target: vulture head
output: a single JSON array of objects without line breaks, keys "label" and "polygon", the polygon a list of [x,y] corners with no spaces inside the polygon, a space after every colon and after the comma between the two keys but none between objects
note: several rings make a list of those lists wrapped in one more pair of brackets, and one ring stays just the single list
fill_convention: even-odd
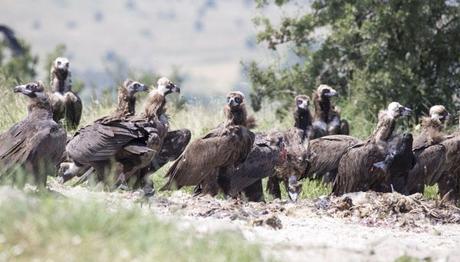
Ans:
[{"label": "vulture head", "polygon": [[440,123],[444,123],[448,119],[450,115],[444,106],[440,105],[434,105],[436,106],[432,106],[429,111],[430,117],[431,119],[439,121]]},{"label": "vulture head", "polygon": [[139,82],[131,80],[132,79],[126,79],[123,84],[123,86],[122,86],[126,93],[129,97],[133,97],[136,93],[141,92],[146,92],[149,90],[148,86],[145,85]]},{"label": "vulture head", "polygon": [[68,59],[64,57],[59,57],[55,59],[52,66],[51,72],[52,77],[55,77],[59,79],[60,80],[65,80],[69,74],[70,70],[70,63]]},{"label": "vulture head", "polygon": [[336,90],[335,90],[331,87],[327,85],[321,84],[317,89],[317,93],[321,99],[326,98],[324,99],[329,99],[330,97],[337,96],[338,94]]},{"label": "vulture head", "polygon": [[165,77],[161,77],[157,82],[157,90],[165,96],[171,93],[177,92],[175,93],[180,93],[180,88],[167,78]]},{"label": "vulture head", "polygon": [[308,110],[308,109],[310,102],[310,98],[308,96],[304,95],[299,95],[295,97],[295,105],[297,110],[301,110],[303,111]]},{"label": "vulture head", "polygon": [[412,112],[413,111],[409,108],[402,106],[400,103],[396,102],[391,102],[388,106],[387,111],[388,115],[393,118],[398,118],[402,116],[404,117],[406,116],[410,116]]},{"label": "vulture head", "polygon": [[227,104],[228,106],[232,111],[242,109],[243,106],[244,108],[244,94],[241,92],[237,91],[233,91],[227,94]]},{"label": "vulture head", "polygon": [[33,110],[35,107],[44,108],[48,110],[51,110],[50,101],[49,103],[49,98],[45,90],[43,83],[40,81],[35,81],[25,84],[16,86],[13,90],[16,93],[21,93],[27,96],[31,99],[31,101],[28,106],[29,112]]}]

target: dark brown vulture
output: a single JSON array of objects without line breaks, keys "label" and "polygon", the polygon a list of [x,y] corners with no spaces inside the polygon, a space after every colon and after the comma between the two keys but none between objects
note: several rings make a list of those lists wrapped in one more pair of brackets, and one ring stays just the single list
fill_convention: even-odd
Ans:
[{"label": "dark brown vulture", "polygon": [[347,120],[340,120],[340,114],[337,108],[331,103],[331,98],[339,93],[328,85],[320,85],[317,89],[313,94],[313,100],[315,109],[314,122],[313,121],[314,138],[322,137],[322,136],[339,134],[348,135],[349,133],[349,126]]},{"label": "dark brown vulture", "polygon": [[244,100],[244,95],[240,92],[230,92],[227,96],[227,103],[224,109],[226,119],[225,122],[204,136],[196,140],[189,144],[181,156],[176,160],[167,173],[168,180],[162,190],[166,190],[176,188],[178,189],[184,186],[197,186],[196,193],[216,195],[220,189],[229,187],[225,184],[219,184],[218,177],[220,172],[224,172],[229,167],[238,165],[244,161],[248,155],[252,147],[254,140],[254,135],[246,126],[246,119],[247,115]]},{"label": "dark brown vulture", "polygon": [[[128,79],[126,79],[123,84],[118,90],[118,100],[117,107],[114,112],[109,115],[100,118],[94,121],[94,123],[105,124],[109,124],[113,122],[117,122],[125,120],[135,115],[136,97],[136,93],[148,91],[148,86],[145,85],[139,82]],[[65,159],[71,162],[65,162],[61,163],[59,173],[63,183],[69,180],[75,176],[82,176],[85,172],[88,176],[92,173],[86,173],[91,166],[83,166],[77,165],[70,159]],[[82,179],[82,180],[86,180],[87,177]]]},{"label": "dark brown vulture", "polygon": [[313,139],[313,131],[312,124],[313,118],[310,112],[309,108],[310,102],[310,98],[305,95],[299,95],[295,97],[294,127],[302,130],[301,135],[301,140],[309,139],[307,140]]},{"label": "dark brown vulture", "polygon": [[460,151],[460,131],[457,131],[444,137],[446,139],[440,143],[446,148],[446,160],[443,174],[438,182],[439,190],[440,195],[445,199],[452,201],[458,204],[458,202],[460,199]]},{"label": "dark brown vulture", "polygon": [[322,179],[324,183],[332,183],[337,175],[339,163],[340,160],[343,155],[350,147],[362,142],[361,140],[347,135],[330,135],[311,140],[309,145],[310,153],[310,165],[306,174],[306,177],[318,179]]},{"label": "dark brown vulture", "polygon": [[[28,113],[27,117],[0,135],[0,153],[1,179],[9,177],[9,175],[14,175],[14,169],[18,167],[21,168],[33,176],[33,181],[38,187],[46,187],[47,174],[55,174],[55,169],[65,149],[66,137],[66,132],[52,119],[52,110],[49,98],[45,91],[42,82],[32,82],[27,84],[16,86],[14,92],[23,94],[29,97],[30,101],[28,105]],[[21,180],[13,176],[14,181],[16,179]],[[30,180],[27,176],[25,180]]]},{"label": "dark brown vulture", "polygon": [[[166,95],[175,92],[180,92],[179,88],[166,78],[163,77],[158,80],[158,88],[150,92],[145,105],[145,111],[142,116],[136,116],[126,119],[114,119],[110,122],[97,121],[92,124],[80,129],[68,144],[66,148],[70,158],[76,163],[68,169],[70,173],[75,166],[90,166],[94,168],[99,179],[110,184],[113,182],[122,183],[134,175],[138,175],[138,171],[146,167],[160,149],[163,140],[166,135],[168,127],[160,121],[160,116],[165,112]],[[115,175],[112,180],[111,177],[106,177],[113,161],[116,165]]]},{"label": "dark brown vulture", "polygon": [[338,173],[333,185],[333,195],[341,195],[345,193],[370,190],[381,191],[382,185],[388,185],[391,174],[374,165],[384,160],[390,152],[392,136],[395,128],[397,118],[409,115],[412,111],[408,108],[403,106],[396,102],[391,102],[387,109],[379,113],[379,118],[377,126],[370,138],[366,142],[357,144],[348,149],[346,153],[341,157],[338,168]]},{"label": "dark brown vulture", "polygon": [[53,63],[51,70],[51,84],[52,92],[50,96],[52,108],[53,108],[53,119],[57,122],[64,118],[67,127],[74,129],[78,127],[81,118],[82,108],[82,102],[79,96],[72,91],[71,73],[69,59],[62,57],[57,57]]},{"label": "dark brown vulture", "polygon": [[417,192],[423,193],[425,185],[433,185],[438,182],[444,172],[446,161],[446,148],[442,143],[445,138],[443,131],[444,124],[449,115],[444,106],[437,105],[430,108],[430,117],[423,117],[421,123],[421,132],[414,141],[413,150],[417,160],[417,164],[415,166],[409,173],[407,187],[408,194],[418,193]]}]

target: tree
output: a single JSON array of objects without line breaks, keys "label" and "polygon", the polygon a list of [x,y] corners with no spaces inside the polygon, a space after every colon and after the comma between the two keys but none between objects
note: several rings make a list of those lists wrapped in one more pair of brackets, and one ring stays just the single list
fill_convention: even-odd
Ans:
[{"label": "tree", "polygon": [[[426,112],[431,105],[444,104],[453,112],[458,101],[454,98],[460,94],[460,1],[428,0],[313,0],[311,4],[311,11],[296,17],[283,16],[278,26],[273,25],[268,17],[255,17],[255,24],[261,29],[257,36],[258,42],[265,44],[270,50],[277,51],[282,47],[287,47],[296,56],[295,63],[290,65],[286,60],[278,61],[266,67],[261,66],[254,62],[247,64],[247,70],[252,86],[251,100],[255,110],[260,109],[260,104],[264,99],[281,101],[285,104],[291,103],[293,93],[309,93],[321,83],[328,84],[336,88],[346,100],[346,106],[369,117],[375,117],[378,110],[384,108],[390,101],[397,101],[414,109],[416,117]],[[276,4],[281,8],[293,1],[285,0],[257,0],[258,6],[262,8],[267,5]],[[319,37],[313,32],[322,32]]]}]

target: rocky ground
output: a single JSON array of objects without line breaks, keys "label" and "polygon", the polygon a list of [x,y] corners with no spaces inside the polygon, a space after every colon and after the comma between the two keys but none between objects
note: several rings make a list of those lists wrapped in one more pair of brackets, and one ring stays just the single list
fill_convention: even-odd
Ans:
[{"label": "rocky ground", "polygon": [[407,256],[434,261],[460,261],[460,210],[445,203],[425,200],[419,195],[405,196],[394,194],[358,193],[336,198],[325,197],[314,200],[302,200],[296,203],[285,201],[274,201],[267,203],[249,203],[238,200],[227,200],[208,197],[195,197],[180,191],[167,195],[156,196],[148,203],[141,201],[139,192],[115,192],[111,193],[89,190],[85,187],[68,187],[52,182],[51,188],[66,196],[84,201],[96,199],[105,203],[110,208],[131,207],[140,205],[144,211],[168,221],[172,221],[181,227],[192,227],[204,234],[218,230],[233,230],[241,232],[244,237],[261,245],[267,258],[272,257],[279,260],[300,261],[316,261],[320,260],[337,261],[392,261],[403,256]]}]

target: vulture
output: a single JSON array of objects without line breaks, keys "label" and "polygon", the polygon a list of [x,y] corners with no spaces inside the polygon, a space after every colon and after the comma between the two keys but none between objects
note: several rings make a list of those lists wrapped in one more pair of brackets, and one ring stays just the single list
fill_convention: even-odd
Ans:
[{"label": "vulture", "polygon": [[443,133],[444,122],[448,119],[449,114],[443,105],[435,105],[430,108],[429,117],[423,117],[421,123],[421,133],[415,138],[413,146],[413,151],[417,160],[415,167],[409,172],[407,187],[407,194],[413,194],[418,192],[423,193],[425,185],[433,185],[439,181],[443,173],[446,162],[446,156],[447,152],[446,148],[442,143],[445,137]]},{"label": "vulture", "polygon": [[228,188],[227,181],[219,180],[219,174],[225,172],[227,168],[238,165],[245,161],[253,145],[255,136],[246,126],[247,114],[244,99],[244,95],[240,92],[234,91],[227,94],[227,103],[224,108],[225,118],[225,122],[202,137],[190,143],[182,154],[172,165],[165,175],[169,179],[161,190],[166,190],[175,188],[179,189],[184,186],[196,186],[195,191],[198,194],[205,194],[216,195],[221,189]]},{"label": "vulture", "polygon": [[[66,147],[69,156],[75,164],[68,168],[69,173],[82,166],[90,166],[95,169],[98,179],[107,183],[115,182],[119,184],[123,183],[133,175],[137,175],[140,169],[145,168],[159,151],[163,140],[167,132],[167,126],[160,120],[160,116],[165,112],[166,95],[175,92],[181,92],[178,87],[165,77],[158,79],[158,88],[150,92],[145,105],[144,113],[140,116],[134,116],[127,119],[113,119],[109,122],[105,121],[97,121],[92,124],[80,129],[69,142]],[[113,181],[106,175],[112,166],[112,162],[115,163],[115,175]]]},{"label": "vulture", "polygon": [[73,129],[77,128],[80,122],[82,111],[82,102],[79,96],[71,90],[72,88],[70,65],[69,59],[62,57],[57,57],[53,63],[51,70],[51,84],[52,92],[50,96],[52,108],[53,108],[53,119],[57,122],[64,118],[67,127]]},{"label": "vulture", "polygon": [[328,85],[321,84],[313,94],[313,99],[315,111],[314,118],[313,126],[314,134],[314,138],[322,137],[322,136],[339,134],[348,135],[349,133],[349,123],[345,120],[341,120],[339,111],[332,105],[331,98],[339,93]]},{"label": "vulture", "polygon": [[363,141],[348,135],[329,135],[311,140],[309,145],[310,153],[310,165],[305,176],[311,178],[322,179],[324,183],[332,183],[337,175],[339,162],[344,153],[351,147]]},{"label": "vulture", "polygon": [[294,127],[283,133],[283,147],[281,151],[281,161],[278,161],[275,167],[276,171],[268,174],[267,189],[270,194],[276,198],[281,198],[280,182],[283,181],[289,196],[291,200],[296,201],[302,189],[301,184],[297,181],[303,177],[309,165],[309,141],[313,136],[312,119],[313,119],[309,109],[310,101],[309,97],[305,95],[297,95],[294,100],[295,104],[294,117]]},{"label": "vulture", "polygon": [[[143,92],[148,91],[148,87],[140,82],[134,81],[130,79],[126,79],[123,84],[118,90],[118,102],[117,107],[114,112],[107,116],[102,117],[94,121],[94,124],[99,124],[110,125],[110,123],[118,122],[124,120],[128,120],[128,118],[135,115],[136,97],[135,95],[139,92]],[[63,183],[69,180],[75,176],[80,176],[88,170],[90,166],[77,166],[72,161],[61,163],[59,173]],[[78,133],[74,136],[78,135]],[[72,167],[72,169],[68,168]],[[91,173],[87,173],[88,175]],[[86,178],[82,179],[85,180]]]},{"label": "vulture", "polygon": [[[337,176],[334,181],[332,190],[334,195],[341,195],[345,193],[370,190],[379,191],[387,190],[382,188],[382,184],[384,186],[389,182],[391,174],[382,170],[381,165],[375,165],[382,161],[392,152],[395,151],[392,143],[392,137],[395,127],[397,118],[410,115],[411,111],[409,108],[403,106],[396,102],[391,102],[386,110],[380,112],[377,126],[370,138],[365,142],[356,144],[348,149],[339,161],[338,172]],[[407,143],[410,137],[402,141]],[[404,143],[396,143],[400,146],[404,146]]]},{"label": "vulture", "polygon": [[[14,174],[14,170],[17,166],[33,176],[32,180],[38,187],[46,187],[47,174],[54,174],[55,169],[65,149],[66,137],[66,132],[52,119],[52,110],[49,98],[41,82],[32,82],[14,87],[14,93],[21,93],[25,95],[29,98],[28,111],[28,115],[21,121],[13,126],[8,130],[0,135],[0,159],[1,173],[0,178],[4,178]],[[20,179],[15,176],[13,180]],[[28,176],[25,180],[29,180]]]},{"label": "vulture", "polygon": [[444,171],[438,183],[440,195],[445,199],[457,202],[460,200],[460,139],[460,132],[457,131],[449,135],[445,136],[445,139],[441,143],[446,149],[446,160],[445,164]]}]

